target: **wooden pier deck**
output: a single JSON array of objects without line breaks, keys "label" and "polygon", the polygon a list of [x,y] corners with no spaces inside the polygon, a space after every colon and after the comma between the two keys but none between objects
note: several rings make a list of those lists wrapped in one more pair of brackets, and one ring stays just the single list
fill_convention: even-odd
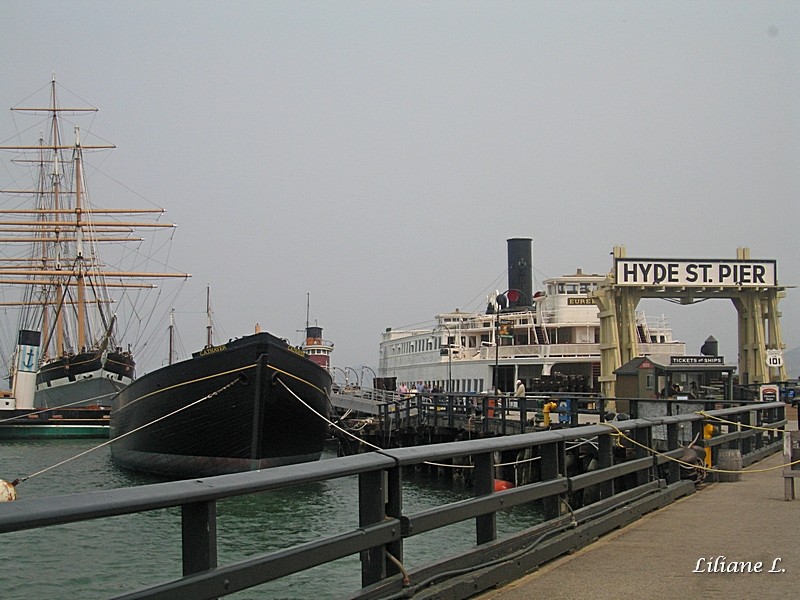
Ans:
[{"label": "wooden pier deck", "polygon": [[[537,598],[552,600],[580,600],[594,598],[645,598],[654,600],[701,598],[705,600],[737,598],[781,599],[800,596],[800,500],[785,501],[782,469],[783,455],[778,453],[743,470],[740,481],[708,484],[698,492],[647,515],[630,525],[607,535],[572,554],[552,561],[534,573],[503,587],[475,597],[481,600],[525,600]],[[752,572],[719,572],[722,562],[751,563]],[[792,430],[797,428],[796,411],[788,413]],[[760,573],[755,571],[756,563],[761,563]]]}]

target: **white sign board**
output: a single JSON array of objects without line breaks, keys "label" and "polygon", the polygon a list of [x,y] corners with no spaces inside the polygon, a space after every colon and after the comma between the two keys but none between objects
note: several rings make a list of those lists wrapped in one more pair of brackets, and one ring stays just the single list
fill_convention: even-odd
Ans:
[{"label": "white sign board", "polygon": [[783,366],[783,360],[782,351],[778,349],[766,349],[766,363],[768,367],[773,368],[779,368]]},{"label": "white sign board", "polygon": [[615,262],[616,285],[621,286],[697,287],[777,287],[777,268],[775,260],[679,260],[657,259],[637,259],[617,258]]},{"label": "white sign board", "polygon": [[769,384],[764,384],[760,386],[759,393],[759,400],[766,402],[775,402],[780,400],[780,390],[777,385]]}]

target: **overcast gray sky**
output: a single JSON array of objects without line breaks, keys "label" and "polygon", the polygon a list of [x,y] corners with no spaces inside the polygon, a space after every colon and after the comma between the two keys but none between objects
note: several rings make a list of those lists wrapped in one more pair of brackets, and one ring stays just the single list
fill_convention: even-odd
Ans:
[{"label": "overcast gray sky", "polygon": [[[119,148],[103,164],[103,172],[161,207],[178,226],[168,263],[193,275],[173,304],[187,352],[204,344],[205,285],[210,284],[215,316],[223,339],[251,333],[254,323],[296,343],[305,324],[307,292],[311,299],[311,317],[335,343],[334,365],[376,368],[381,331],[427,321],[440,311],[482,309],[490,289],[505,289],[506,238],[531,236],[536,280],[571,272],[609,272],[613,245],[625,245],[629,256],[657,258],[735,258],[737,246],[750,247],[753,258],[777,259],[780,284],[800,285],[797,255],[800,173],[800,3],[763,1],[507,2],[107,1],[57,2],[0,0],[2,75],[0,106],[4,112],[47,84],[53,72],[61,85],[100,109],[93,127]],[[736,313],[729,300],[688,307],[659,302],[645,304],[648,314],[665,313],[692,355],[710,334],[720,340],[725,358],[736,359]],[[784,340],[790,350],[800,344],[800,290],[791,289],[782,303]],[[0,140],[14,133],[10,111],[0,114]],[[94,192],[95,203],[114,206],[116,200]],[[158,366],[160,358],[150,355],[139,371]]]}]

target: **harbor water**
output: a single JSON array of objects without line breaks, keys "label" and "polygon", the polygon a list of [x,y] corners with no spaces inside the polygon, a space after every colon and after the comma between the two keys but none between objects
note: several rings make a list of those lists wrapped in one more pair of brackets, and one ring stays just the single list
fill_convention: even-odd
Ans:
[{"label": "harbor water", "polygon": [[[6,534],[0,540],[0,585],[3,600],[53,600],[61,598],[104,599],[181,576],[180,510],[176,508]],[[222,501],[218,505],[218,562],[219,566],[351,529],[358,523],[357,478],[351,477]],[[17,489],[20,498],[49,497],[72,493],[156,483],[160,480],[120,469],[112,462],[107,445],[25,481]],[[240,600],[339,598],[360,588],[360,564],[357,556],[352,556],[226,597]],[[9,480],[30,475],[100,445],[96,440],[0,441],[0,478]],[[447,555],[457,555],[475,544],[474,521],[468,521],[408,539],[404,544],[405,566],[413,568]],[[473,490],[453,479],[419,472],[404,475],[404,507],[406,514],[468,497]],[[536,507],[522,507],[498,515],[498,535],[538,523],[542,519]],[[336,459],[334,453],[327,453],[322,460]]]}]

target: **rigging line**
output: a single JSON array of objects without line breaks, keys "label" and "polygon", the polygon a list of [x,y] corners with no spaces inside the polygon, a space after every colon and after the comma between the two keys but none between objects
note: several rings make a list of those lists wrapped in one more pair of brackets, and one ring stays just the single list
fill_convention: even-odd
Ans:
[{"label": "rigging line", "polygon": [[321,414],[312,407],[292,390],[279,376],[275,379],[296,399],[307,408],[315,415],[324,420],[331,426],[338,430],[342,433],[353,438],[355,440],[361,442],[377,451],[383,451],[383,449],[371,443],[361,439],[334,423],[327,417]]},{"label": "rigging line", "polygon": [[20,483],[22,483],[32,478],[90,453],[113,443],[154,424],[214,397],[234,385],[239,379],[238,377],[221,388],[199,399],[169,413],[155,419],[119,436],[109,440],[69,458],[22,478],[17,479],[11,483],[15,487]]},{"label": "rigging line", "polygon": [[[68,275],[67,279],[64,292],[61,296],[60,301],[58,305],[55,310],[55,315],[61,313],[64,308],[64,303],[69,293],[69,283],[72,279],[72,275]],[[51,328],[48,332],[47,338],[42,346],[43,349],[46,350],[51,342],[53,337],[54,332],[54,328]],[[63,351],[63,349],[56,349],[56,356]]]},{"label": "rigging line", "polygon": [[[358,437],[338,425],[317,411],[301,398],[279,378],[275,379],[293,396],[315,415],[326,421],[329,425],[358,442],[362,443],[380,453],[384,453],[384,449]],[[452,465],[436,463],[428,461],[422,461],[426,464],[432,466],[438,466],[454,468],[475,468],[471,465]],[[527,462],[540,459],[540,457],[533,457],[535,458],[499,465],[494,466],[502,466]],[[396,461],[396,457],[389,457]]]},{"label": "rigging line", "polygon": [[[274,378],[296,399],[307,408],[315,415],[327,422],[331,426],[341,432],[357,441],[362,443],[374,449],[378,453],[392,459],[395,463],[396,468],[400,466],[399,459],[393,456],[385,454],[384,449],[359,438],[334,423],[327,417],[321,414],[312,407],[304,400],[297,395],[280,377]],[[311,383],[297,377],[294,378],[300,381],[304,382],[316,389],[319,389]],[[327,396],[327,392],[322,392]]]},{"label": "rigging line", "polygon": [[[492,293],[491,290],[497,287],[502,280],[503,276],[507,275],[508,271],[507,269],[504,269],[495,279],[489,286],[485,288],[470,300],[465,306],[470,307],[475,303],[479,301],[479,298],[484,297],[484,299],[487,295]],[[478,310],[477,306],[474,310]]]},{"label": "rigging line", "polygon": [[[252,364],[234,369],[183,382],[169,386],[165,388],[161,388],[140,397],[133,402],[138,402],[145,398],[195,383],[234,373],[240,373],[237,376],[237,381],[241,376],[242,372],[255,367],[256,365]],[[119,410],[122,410],[132,404],[129,404]]]},{"label": "rigging line", "polygon": [[[292,378],[301,383],[303,383],[323,394],[327,397],[327,392],[314,384],[300,377],[286,371],[282,370],[278,368],[273,365],[267,364],[266,367],[279,373],[287,376]],[[329,397],[328,399],[329,403],[332,405]]]}]

